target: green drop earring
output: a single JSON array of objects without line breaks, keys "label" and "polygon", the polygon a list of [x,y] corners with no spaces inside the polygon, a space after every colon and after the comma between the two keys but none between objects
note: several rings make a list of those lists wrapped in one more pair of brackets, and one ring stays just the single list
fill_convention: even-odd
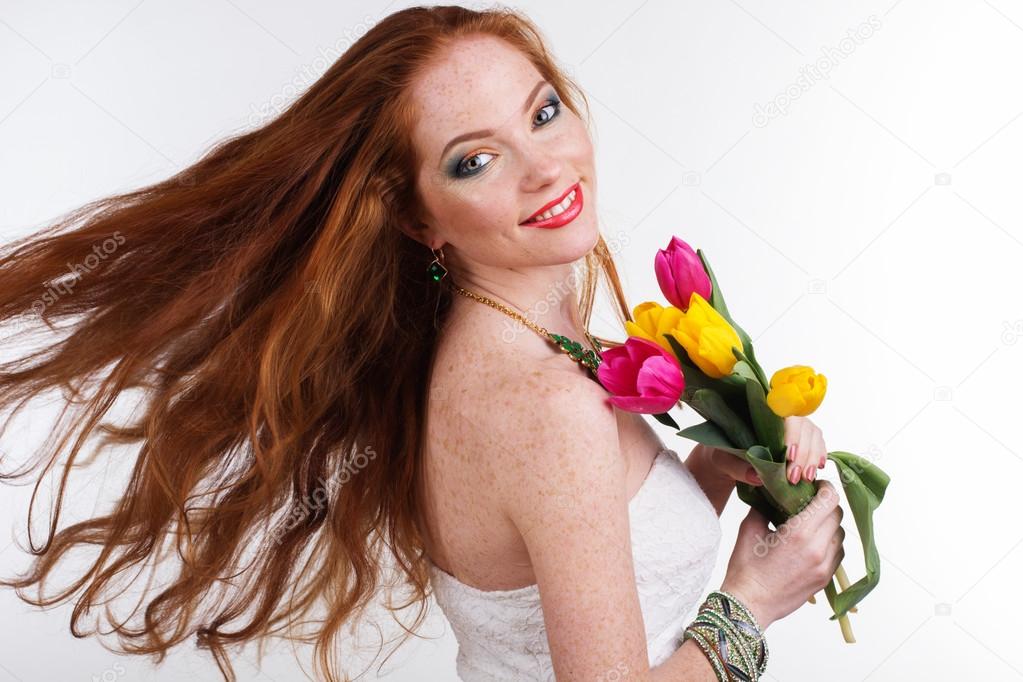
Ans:
[{"label": "green drop earring", "polygon": [[440,252],[440,259],[438,259],[438,253],[431,246],[431,251],[434,255],[434,259],[427,268],[427,272],[435,282],[439,283],[448,272],[442,263],[443,259],[443,252],[441,247]]}]

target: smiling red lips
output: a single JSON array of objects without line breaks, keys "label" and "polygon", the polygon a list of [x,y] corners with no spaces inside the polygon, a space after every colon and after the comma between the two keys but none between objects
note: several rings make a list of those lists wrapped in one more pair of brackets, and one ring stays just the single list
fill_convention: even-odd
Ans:
[{"label": "smiling red lips", "polygon": [[[557,228],[568,224],[578,216],[583,206],[583,198],[581,185],[578,181],[561,196],[543,207],[528,220],[519,224],[523,226],[545,228]],[[574,200],[564,211],[547,219],[532,222],[532,217],[539,215],[562,202],[569,195],[575,192]]]}]

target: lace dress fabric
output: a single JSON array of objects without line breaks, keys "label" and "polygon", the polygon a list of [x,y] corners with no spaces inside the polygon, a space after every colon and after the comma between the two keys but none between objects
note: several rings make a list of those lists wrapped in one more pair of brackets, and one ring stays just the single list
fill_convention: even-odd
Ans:
[{"label": "lace dress fabric", "polygon": [[[684,629],[694,616],[716,563],[721,537],[719,518],[699,484],[674,450],[662,447],[639,490],[628,503],[635,572],[651,667],[663,663],[679,646]],[[463,682],[542,680],[555,680],[537,584],[510,590],[486,591],[467,585],[430,562],[431,585],[437,602],[451,625],[458,644],[456,671]]]}]

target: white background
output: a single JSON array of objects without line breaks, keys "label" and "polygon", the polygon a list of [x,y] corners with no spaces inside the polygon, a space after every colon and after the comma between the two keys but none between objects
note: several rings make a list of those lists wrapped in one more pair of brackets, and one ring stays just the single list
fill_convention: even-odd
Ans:
[{"label": "white background", "polygon": [[[1023,253],[1020,150],[1023,145],[1023,7],[1007,0],[817,2],[623,0],[617,3],[525,2],[517,4],[541,26],[558,58],[586,90],[593,108],[601,190],[598,205],[605,236],[622,244],[617,254],[631,304],[661,299],[652,271],[652,255],[676,234],[708,254],[736,320],[750,333],[767,372],[791,364],[809,364],[829,378],[829,396],[812,418],[823,430],[827,446],[868,456],[892,477],[887,496],[875,518],[882,565],[880,584],[850,617],[858,643],[845,645],[822,595],[767,631],[772,652],[766,680],[1023,679],[1018,616],[1023,600],[1013,579],[1023,572],[1016,486],[1023,475],[1017,394],[1023,348],[1023,307],[1018,262]],[[273,112],[326,67],[323,56],[403,4],[251,1],[5,2],[0,16],[0,239],[18,237],[90,199],[155,181],[192,162],[212,142]],[[8,591],[0,593],[0,682],[39,680],[219,680],[209,657],[182,646],[160,668],[106,651],[95,638],[76,640],[67,631],[69,608],[35,612]],[[436,605],[422,634],[433,639],[402,647],[381,671],[390,680],[454,679],[455,642]],[[0,568],[6,576],[27,566],[24,534],[29,488],[2,488]],[[116,466],[82,477],[65,522],[85,517],[116,495]],[[291,651],[280,646],[257,672],[254,650],[236,662],[241,680],[302,680]],[[745,505],[733,498],[722,518],[725,535],[711,587],[719,585]],[[854,581],[863,571],[849,508],[846,567]],[[594,318],[594,331],[620,339],[622,333],[605,307]],[[23,435],[45,435],[53,410],[37,412]],[[668,444],[686,454],[692,445],[651,420]],[[785,105],[783,114],[754,116],[771,102]],[[826,61],[827,78],[799,78]],[[685,425],[697,421],[688,409],[675,414]],[[831,463],[822,475],[840,485]]]}]

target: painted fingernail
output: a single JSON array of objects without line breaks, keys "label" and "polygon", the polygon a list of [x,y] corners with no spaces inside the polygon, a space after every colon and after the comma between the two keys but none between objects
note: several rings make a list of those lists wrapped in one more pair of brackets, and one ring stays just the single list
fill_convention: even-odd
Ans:
[{"label": "painted fingernail", "polygon": [[818,468],[824,468],[826,464],[826,456],[821,456]]},{"label": "painted fingernail", "polygon": [[789,481],[794,484],[798,483],[800,472],[800,465],[796,464],[791,467],[789,477]]},{"label": "painted fingernail", "polygon": [[806,477],[808,481],[813,481],[816,476],[816,469],[812,468],[813,467],[808,467],[806,471]]}]

